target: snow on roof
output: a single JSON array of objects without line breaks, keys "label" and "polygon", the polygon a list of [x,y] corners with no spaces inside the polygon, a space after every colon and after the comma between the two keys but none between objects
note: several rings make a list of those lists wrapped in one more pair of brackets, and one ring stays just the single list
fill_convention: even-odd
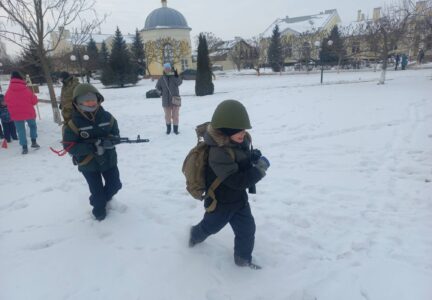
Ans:
[{"label": "snow on roof", "polygon": [[334,10],[328,10],[324,12],[318,14],[306,16],[290,18],[288,17],[282,19],[278,19],[269,26],[261,35],[264,38],[268,38],[272,36],[272,31],[277,24],[281,33],[286,33],[290,32],[294,34],[298,34],[305,33],[309,31],[319,30],[324,27],[337,14],[337,10],[333,9]]},{"label": "snow on roof", "polygon": [[233,48],[234,48],[236,44],[242,41],[247,43],[244,39],[237,37],[236,38],[232,40],[224,41],[216,46],[217,50],[211,53],[210,56],[213,57],[225,55],[227,53]]}]

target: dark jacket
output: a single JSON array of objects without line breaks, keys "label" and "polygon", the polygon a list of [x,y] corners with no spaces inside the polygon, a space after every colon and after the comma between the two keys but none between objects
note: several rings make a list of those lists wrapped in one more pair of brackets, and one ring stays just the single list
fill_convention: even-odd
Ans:
[{"label": "dark jacket", "polygon": [[[72,115],[72,121],[80,133],[78,134],[68,125],[64,125],[63,142],[64,149],[67,149],[71,142],[76,143],[69,149],[69,153],[74,157],[75,162],[77,162],[79,171],[96,172],[94,171],[103,172],[117,165],[117,155],[115,149],[106,149],[104,154],[100,156],[95,154],[96,148],[93,143],[85,143],[85,140],[94,139],[110,136],[119,136],[119,130],[117,122],[112,116],[111,114],[100,107],[96,114],[94,122],[87,119],[79,112],[75,110]],[[81,165],[84,161],[90,159],[91,159],[88,163]]]},{"label": "dark jacket", "polygon": [[176,77],[172,75],[164,75],[158,79],[156,86],[156,89],[160,91],[162,95],[162,105],[163,107],[167,107],[172,106],[172,96],[179,96],[179,87],[182,83],[182,79],[180,77]]},{"label": "dark jacket", "polygon": [[0,102],[0,119],[3,123],[7,123],[11,122],[10,114],[6,105],[2,105]]},{"label": "dark jacket", "polygon": [[[236,209],[245,205],[248,200],[246,189],[257,183],[262,177],[261,173],[257,168],[253,167],[251,162],[250,141],[246,136],[243,144],[238,144],[231,141],[230,138],[219,131],[209,126],[204,138],[205,143],[210,146],[209,155],[209,166],[206,170],[206,185],[207,190],[218,176],[222,181],[219,187],[215,190],[215,194],[219,208]],[[225,147],[233,149],[235,160],[232,157]]]}]

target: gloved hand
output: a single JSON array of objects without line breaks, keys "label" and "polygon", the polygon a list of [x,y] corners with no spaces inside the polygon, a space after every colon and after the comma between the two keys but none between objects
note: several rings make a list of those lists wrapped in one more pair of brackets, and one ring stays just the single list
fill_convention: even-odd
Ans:
[{"label": "gloved hand", "polygon": [[255,164],[256,164],[258,160],[262,155],[261,151],[257,149],[253,149],[251,152],[251,162]]},{"label": "gloved hand", "polygon": [[174,75],[175,77],[179,77],[177,70],[178,69],[174,69]]},{"label": "gloved hand", "polygon": [[104,154],[105,150],[105,149],[102,144],[102,142],[99,138],[94,144],[94,145],[96,149],[95,154],[99,156],[102,156]]},{"label": "gloved hand", "polygon": [[114,149],[115,148],[115,144],[110,140],[109,140],[106,139],[102,141],[102,147],[106,150]]},{"label": "gloved hand", "polygon": [[270,167],[270,163],[266,157],[265,156],[261,156],[258,160],[255,166],[261,173],[263,177],[266,175],[266,172],[269,167]]}]

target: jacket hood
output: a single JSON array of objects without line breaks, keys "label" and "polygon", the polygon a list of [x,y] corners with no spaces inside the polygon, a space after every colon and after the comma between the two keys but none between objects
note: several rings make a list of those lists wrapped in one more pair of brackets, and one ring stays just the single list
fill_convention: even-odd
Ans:
[{"label": "jacket hood", "polygon": [[[207,128],[207,131],[204,136],[204,141],[207,145],[211,146],[226,147],[234,147],[236,146],[227,135],[223,134],[220,130],[213,128],[211,124],[209,124]],[[244,141],[241,146],[249,147],[249,144],[250,146],[252,140],[250,135],[247,131],[245,136]]]}]

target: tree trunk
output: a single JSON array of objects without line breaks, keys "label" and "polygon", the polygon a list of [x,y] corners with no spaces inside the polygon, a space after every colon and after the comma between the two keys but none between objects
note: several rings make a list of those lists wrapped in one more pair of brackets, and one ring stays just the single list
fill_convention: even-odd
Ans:
[{"label": "tree trunk", "polygon": [[50,97],[53,114],[53,118],[54,122],[61,126],[62,122],[59,109],[58,110],[58,106],[54,89],[49,67],[46,58],[42,56],[41,59],[41,63],[45,78],[46,78],[48,88]]},{"label": "tree trunk", "polygon": [[338,75],[340,71],[340,65],[342,60],[342,56],[339,56],[338,59],[337,71]]},{"label": "tree trunk", "polygon": [[387,55],[388,55],[387,51],[384,51],[383,55],[383,59],[382,70],[379,82],[379,84],[385,84],[386,75],[387,63]]}]

